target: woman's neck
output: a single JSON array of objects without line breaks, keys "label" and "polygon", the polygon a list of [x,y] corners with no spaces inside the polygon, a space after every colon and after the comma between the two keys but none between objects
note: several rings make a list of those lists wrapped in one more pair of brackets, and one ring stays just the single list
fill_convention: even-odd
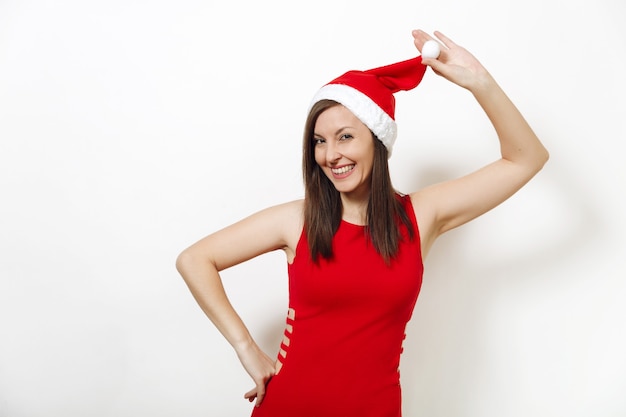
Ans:
[{"label": "woman's neck", "polygon": [[360,225],[367,225],[367,212],[369,200],[369,195],[365,197],[355,198],[355,196],[341,194],[342,208],[342,219],[347,222]]}]

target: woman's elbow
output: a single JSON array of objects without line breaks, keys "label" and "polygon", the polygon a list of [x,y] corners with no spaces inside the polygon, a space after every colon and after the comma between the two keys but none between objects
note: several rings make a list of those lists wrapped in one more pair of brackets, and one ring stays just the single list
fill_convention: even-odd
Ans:
[{"label": "woman's elbow", "polygon": [[537,157],[537,163],[538,169],[537,167],[537,172],[541,170],[545,165],[548,161],[550,157],[550,155],[548,151],[545,147],[542,146],[538,156]]},{"label": "woman's elbow", "polygon": [[191,246],[180,253],[175,260],[176,269],[185,280],[189,277],[200,274],[204,274],[209,270],[213,270],[218,271],[215,261],[206,253],[195,246]]},{"label": "woman's elbow", "polygon": [[193,265],[197,262],[196,258],[193,254],[189,249],[185,249],[178,255],[175,261],[175,266],[177,270],[181,276],[185,277],[187,271],[193,268]]},{"label": "woman's elbow", "polygon": [[527,153],[524,164],[527,168],[533,175],[541,171],[549,159],[550,156],[548,151],[539,141],[534,148],[529,149],[530,152]]}]

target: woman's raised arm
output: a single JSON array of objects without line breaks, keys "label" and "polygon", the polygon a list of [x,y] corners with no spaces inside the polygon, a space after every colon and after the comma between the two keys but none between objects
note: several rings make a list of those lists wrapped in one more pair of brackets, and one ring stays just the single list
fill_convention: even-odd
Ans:
[{"label": "woman's raised arm", "polygon": [[[423,59],[423,63],[430,66],[437,74],[470,91],[483,109],[494,127],[499,141],[501,158],[486,166],[464,177],[431,186],[412,194],[416,214],[421,223],[425,251],[436,237],[479,216],[495,207],[510,197],[539,172],[547,161],[549,156],[547,151],[519,111],[491,75],[474,56],[439,32],[434,34],[444,46],[438,59]],[[425,42],[432,38],[423,31],[413,31],[415,46],[420,50]]]}]

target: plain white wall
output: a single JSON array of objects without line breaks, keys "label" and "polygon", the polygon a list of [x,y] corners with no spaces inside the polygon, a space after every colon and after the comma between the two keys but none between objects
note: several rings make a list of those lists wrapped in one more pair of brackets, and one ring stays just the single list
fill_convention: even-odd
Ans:
[{"label": "plain white wall", "polygon": [[[402,362],[405,416],[511,417],[518,416],[626,416],[626,287],[624,199],[626,169],[623,163],[625,123],[626,6],[620,0],[432,1],[259,2],[114,0],[90,2],[75,0],[0,0],[0,417],[248,416],[251,407],[242,396],[252,385],[232,350],[202,314],[173,267],[178,252],[197,239],[267,206],[302,197],[300,162],[301,131],[308,101],[319,86],[350,68],[366,69],[415,56],[410,29],[441,30],[477,55],[516,102],[552,153],[550,163],[525,189],[492,212],[440,238],[427,260],[424,286],[410,325]],[[489,123],[468,93],[429,72],[417,90],[398,95],[399,141],[390,162],[395,186],[405,192],[473,170],[497,157],[497,145]],[[281,336],[286,308],[286,267],[283,255],[274,252],[223,273],[230,298],[264,349],[274,356]]]}]

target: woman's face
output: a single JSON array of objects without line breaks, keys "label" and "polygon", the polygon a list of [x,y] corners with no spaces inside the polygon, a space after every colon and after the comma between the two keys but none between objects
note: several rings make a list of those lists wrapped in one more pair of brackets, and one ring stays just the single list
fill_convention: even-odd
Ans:
[{"label": "woman's face", "polygon": [[340,193],[360,195],[364,196],[369,194],[372,168],[374,156],[374,137],[368,127],[343,105],[336,105],[325,110],[318,117],[314,129],[313,139],[315,160]]}]

